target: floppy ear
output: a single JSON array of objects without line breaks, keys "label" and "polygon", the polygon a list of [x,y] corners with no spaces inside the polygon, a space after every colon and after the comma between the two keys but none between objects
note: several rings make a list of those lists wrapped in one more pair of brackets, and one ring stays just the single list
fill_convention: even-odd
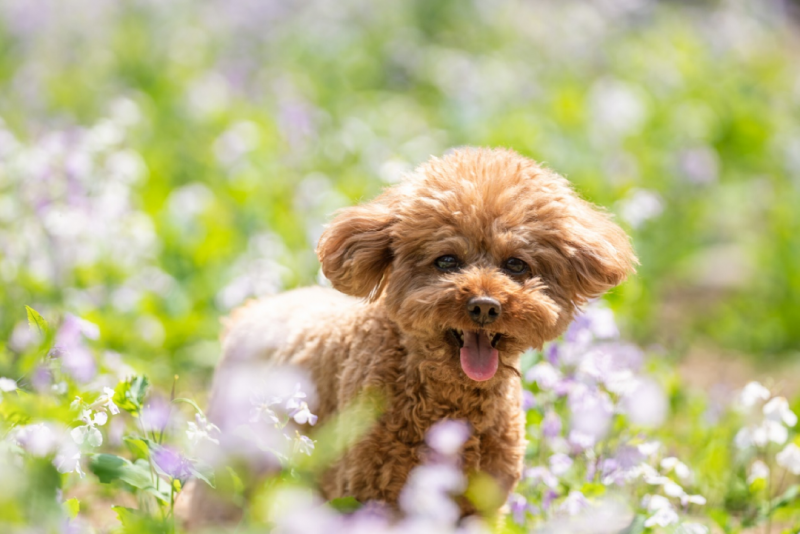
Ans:
[{"label": "floppy ear", "polygon": [[396,218],[391,211],[384,194],[373,202],[340,210],[337,215],[321,236],[317,249],[317,253],[324,274],[338,291],[354,296],[365,297],[374,300],[380,295],[387,280],[389,268],[393,259],[390,230]]},{"label": "floppy ear", "polygon": [[598,296],[625,280],[628,274],[635,271],[634,265],[639,263],[632,249],[629,238],[625,232],[611,220],[609,215],[579,198],[575,198],[564,221],[566,238],[563,254],[567,257],[570,265],[570,272],[576,293],[574,300],[579,303]]}]

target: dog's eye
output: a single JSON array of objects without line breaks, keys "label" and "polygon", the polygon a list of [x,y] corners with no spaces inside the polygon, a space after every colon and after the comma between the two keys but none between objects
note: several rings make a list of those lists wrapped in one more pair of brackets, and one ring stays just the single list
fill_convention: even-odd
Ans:
[{"label": "dog's eye", "polygon": [[517,258],[509,258],[505,263],[504,268],[511,273],[517,275],[525,273],[528,269],[528,265],[523,261]]},{"label": "dog's eye", "polygon": [[451,271],[455,270],[459,268],[460,264],[459,260],[454,256],[450,255],[446,255],[440,257],[435,260],[435,265],[439,270],[446,271]]}]

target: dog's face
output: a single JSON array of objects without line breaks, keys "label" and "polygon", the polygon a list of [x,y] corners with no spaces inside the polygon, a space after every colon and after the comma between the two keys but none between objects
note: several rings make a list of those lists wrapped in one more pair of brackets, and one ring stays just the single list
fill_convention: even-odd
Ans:
[{"label": "dog's face", "polygon": [[401,329],[434,352],[450,354],[448,362],[455,376],[481,383],[494,377],[499,367],[507,367],[523,349],[540,346],[564,331],[579,305],[623,281],[635,261],[627,235],[604,214],[576,196],[566,180],[509,150],[462,149],[424,164],[402,183],[386,191],[371,203],[342,210],[322,236],[318,251],[324,274],[343,293],[380,300]]}]

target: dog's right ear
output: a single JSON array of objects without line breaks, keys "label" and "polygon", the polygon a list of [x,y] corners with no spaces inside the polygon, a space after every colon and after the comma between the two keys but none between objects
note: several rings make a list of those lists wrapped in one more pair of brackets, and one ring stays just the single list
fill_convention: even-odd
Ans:
[{"label": "dog's right ear", "polygon": [[349,295],[368,298],[373,301],[380,295],[386,283],[390,266],[394,256],[391,245],[391,228],[397,217],[392,212],[386,193],[373,202],[340,210],[337,215],[321,236],[317,249],[317,253],[324,274],[331,282],[334,288]]}]

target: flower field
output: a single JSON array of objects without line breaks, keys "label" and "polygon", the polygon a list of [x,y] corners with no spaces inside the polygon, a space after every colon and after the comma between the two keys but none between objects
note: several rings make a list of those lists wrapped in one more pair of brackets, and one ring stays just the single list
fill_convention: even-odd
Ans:
[{"label": "flower field", "polygon": [[[646,0],[581,2],[531,1],[409,2],[238,0],[166,1],[0,0],[0,480],[0,532],[181,532],[181,492],[205,484],[220,488],[247,510],[236,532],[390,532],[797,533],[800,529],[800,374],[795,363],[800,352],[800,122],[800,68],[795,60],[800,20],[793,1],[654,2]],[[432,460],[413,471],[400,498],[404,519],[396,521],[377,503],[321,499],[312,480],[348,445],[314,414],[315,393],[306,376],[291,368],[243,380],[230,398],[230,425],[215,427],[203,412],[219,350],[220,319],[247,299],[322,282],[314,251],[322,226],[336,209],[373,197],[420,162],[460,145],[508,146],[566,175],[584,197],[607,208],[630,234],[642,265],[631,279],[585,309],[562,338],[522,357],[528,446],[524,477],[499,515],[459,520],[457,496],[487,511],[501,504],[490,480],[462,477],[457,460],[469,430],[458,421],[441,422],[427,434]],[[345,412],[351,441],[368,427],[370,414]],[[269,476],[253,480],[246,463],[258,462]],[[722,380],[730,365],[746,370],[735,381]],[[687,353],[716,368],[685,366]]]}]

